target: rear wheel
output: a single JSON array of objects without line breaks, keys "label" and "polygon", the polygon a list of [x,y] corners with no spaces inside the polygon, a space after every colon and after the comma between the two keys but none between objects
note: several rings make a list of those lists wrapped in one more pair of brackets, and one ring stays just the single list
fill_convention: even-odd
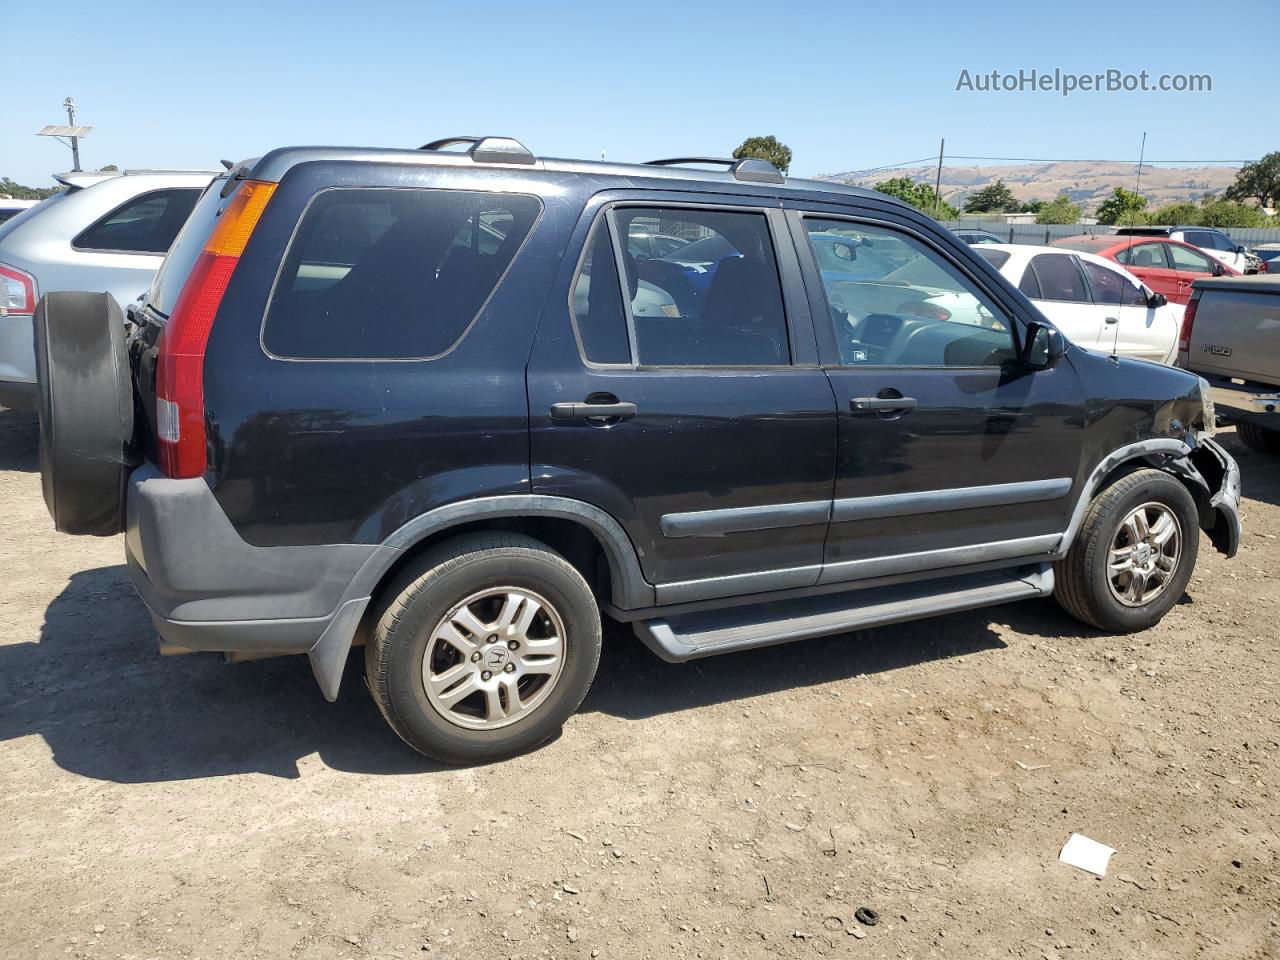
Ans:
[{"label": "rear wheel", "polygon": [[1251,422],[1245,421],[1237,424],[1237,434],[1243,443],[1254,451],[1275,455],[1280,455],[1280,430],[1265,428]]},{"label": "rear wheel", "polygon": [[1065,610],[1086,623],[1108,631],[1123,633],[1146,629],[1158,622],[1181,597],[1196,563],[1199,541],[1198,515],[1193,498],[1179,481],[1160,470],[1140,469],[1121,478],[1094,497],[1079,532],[1066,557],[1055,565],[1055,597]]},{"label": "rear wheel", "polygon": [[132,453],[134,425],[133,389],[125,348],[123,314],[113,297],[104,293],[53,292],[40,299],[33,321],[37,377],[36,407],[39,419],[39,454],[44,500],[58,530],[71,534],[112,535],[123,530],[126,481],[135,462]]},{"label": "rear wheel", "polygon": [[554,736],[581,703],[594,676],[600,653],[601,624],[596,602],[582,576],[558,554],[534,539],[516,534],[495,533],[463,536],[434,548],[387,590],[383,608],[365,655],[369,688],[389,724],[413,749],[444,762],[462,764],[492,761],[526,750]]}]

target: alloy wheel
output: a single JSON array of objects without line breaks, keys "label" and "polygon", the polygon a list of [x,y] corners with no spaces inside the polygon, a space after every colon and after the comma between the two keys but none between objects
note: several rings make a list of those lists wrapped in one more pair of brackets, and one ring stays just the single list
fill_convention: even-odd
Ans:
[{"label": "alloy wheel", "polygon": [[447,613],[434,627],[423,657],[422,680],[428,701],[447,721],[472,730],[498,729],[522,719],[546,701],[563,671],[565,655],[565,631],[561,616],[545,598],[523,588],[502,585],[472,594]]},{"label": "alloy wheel", "polygon": [[1165,504],[1149,501],[1132,510],[1121,523],[1113,539],[1108,555],[1108,583],[1114,597],[1125,606],[1138,607],[1151,602],[1165,590],[1177,569],[1181,553],[1183,535],[1181,525],[1175,513]]}]

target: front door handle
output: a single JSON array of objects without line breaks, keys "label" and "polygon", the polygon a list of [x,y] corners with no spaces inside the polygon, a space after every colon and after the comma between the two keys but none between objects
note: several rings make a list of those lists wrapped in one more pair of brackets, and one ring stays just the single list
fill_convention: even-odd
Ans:
[{"label": "front door handle", "polygon": [[638,409],[635,403],[627,402],[595,403],[579,402],[560,402],[552,405],[550,409],[550,417],[555,420],[606,419],[628,419],[636,416]]},{"label": "front door handle", "polygon": [[861,397],[850,399],[850,407],[853,412],[906,412],[916,409],[918,405],[917,399],[909,397],[892,397],[888,398],[874,397]]},{"label": "front door handle", "polygon": [[1115,325],[1119,322],[1117,317],[1106,317],[1104,322],[1108,325]]}]

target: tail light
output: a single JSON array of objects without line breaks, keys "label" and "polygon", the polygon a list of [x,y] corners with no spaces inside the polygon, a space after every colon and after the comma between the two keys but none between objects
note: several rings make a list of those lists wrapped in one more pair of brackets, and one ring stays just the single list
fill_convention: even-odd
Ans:
[{"label": "tail light", "polygon": [[1193,294],[1186,308],[1182,322],[1178,344],[1179,355],[1189,355],[1191,339],[1196,311],[1200,297],[1199,290]]},{"label": "tail light", "polygon": [[168,477],[185,478],[201,476],[207,465],[203,386],[204,357],[213,321],[239,259],[276,185],[252,180],[243,182],[222,214],[186,280],[159,341],[156,378],[156,414],[161,466]]},{"label": "tail light", "polygon": [[0,316],[33,315],[36,305],[35,280],[31,275],[14,267],[0,265]]}]

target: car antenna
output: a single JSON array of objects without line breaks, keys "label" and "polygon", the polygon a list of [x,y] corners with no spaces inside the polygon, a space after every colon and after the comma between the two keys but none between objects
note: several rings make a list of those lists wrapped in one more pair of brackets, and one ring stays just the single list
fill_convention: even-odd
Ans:
[{"label": "car antenna", "polygon": [[[1135,194],[1139,194],[1143,162],[1145,154],[1145,142],[1147,134],[1144,130],[1140,147],[1140,155],[1135,184]],[[1113,338],[1113,347],[1111,358],[1115,360],[1118,354],[1118,338],[1121,326],[1118,315]],[[1130,232],[1126,250],[1125,266],[1128,266],[1135,235]],[[1121,310],[1117,308],[1117,315],[1121,314]],[[1119,307],[1123,306],[1122,302]]]}]

